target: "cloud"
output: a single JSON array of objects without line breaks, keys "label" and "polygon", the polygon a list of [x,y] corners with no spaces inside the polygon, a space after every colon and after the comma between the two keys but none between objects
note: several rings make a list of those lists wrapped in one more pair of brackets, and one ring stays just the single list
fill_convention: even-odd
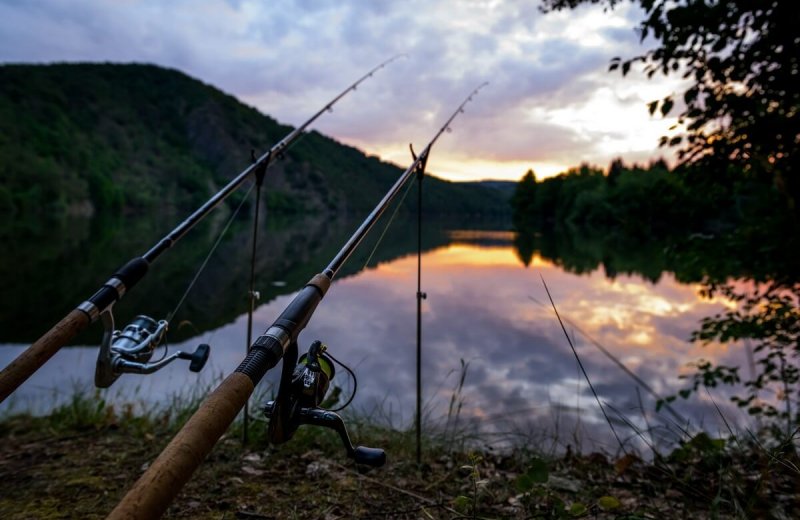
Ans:
[{"label": "cloud", "polygon": [[[0,62],[102,61],[149,62],[182,70],[235,96],[284,122],[298,124],[373,65],[401,52],[410,57],[382,71],[341,103],[334,115],[321,119],[317,129],[374,154],[397,150],[404,157],[407,142],[425,143],[471,89],[487,79],[491,83],[462,116],[431,162],[431,170],[447,174],[444,164],[528,161],[573,164],[585,160],[604,160],[625,151],[624,141],[632,136],[647,136],[627,151],[640,155],[655,152],[656,140],[663,126],[649,119],[640,96],[630,94],[643,79],[625,80],[605,73],[610,57],[635,55],[638,38],[633,29],[640,12],[630,6],[605,13],[597,6],[543,15],[535,2],[412,1],[400,3],[358,1],[345,3],[228,1],[172,2],[141,0],[111,3],[92,0],[67,3],[51,0],[0,3]],[[620,113],[625,119],[605,129],[607,114],[619,106],[643,106]],[[628,95],[597,97],[602,88],[626,91]],[[565,109],[573,110],[571,118],[560,117]]]}]

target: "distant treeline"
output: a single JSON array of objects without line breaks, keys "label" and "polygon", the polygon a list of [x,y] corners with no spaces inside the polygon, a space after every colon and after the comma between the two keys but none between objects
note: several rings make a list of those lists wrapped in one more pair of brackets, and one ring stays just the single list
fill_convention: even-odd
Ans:
[{"label": "distant treeline", "polygon": [[787,225],[788,220],[782,199],[769,180],[750,179],[745,176],[732,174],[726,179],[714,179],[700,172],[684,169],[671,170],[664,160],[657,160],[647,166],[627,165],[619,158],[610,164],[607,171],[585,164],[554,177],[538,181],[530,169],[519,182],[512,197],[513,221],[518,230],[531,231],[565,225],[584,229],[603,230],[633,236],[666,236],[678,233],[720,233],[744,226]]},{"label": "distant treeline", "polygon": [[691,169],[670,169],[662,159],[645,166],[629,165],[616,158],[607,171],[585,164],[554,177],[538,181],[530,169],[517,184],[512,199],[514,225],[520,233],[516,244],[522,261],[528,263],[536,250],[572,271],[589,272],[601,265],[611,277],[620,272],[638,272],[655,281],[662,271],[672,271],[684,282],[711,281],[722,283],[729,277],[747,277],[758,280],[794,280],[799,276],[796,257],[800,250],[800,234],[783,198],[770,179],[754,179],[733,170],[726,178]]}]

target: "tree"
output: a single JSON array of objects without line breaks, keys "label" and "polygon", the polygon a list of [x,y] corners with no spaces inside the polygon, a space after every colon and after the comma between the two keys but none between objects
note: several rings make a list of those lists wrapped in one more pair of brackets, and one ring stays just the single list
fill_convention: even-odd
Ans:
[{"label": "tree", "polygon": [[[708,185],[731,187],[742,176],[761,181],[771,181],[784,198],[795,228],[798,224],[798,204],[800,200],[800,41],[796,28],[799,11],[796,1],[784,0],[634,0],[644,9],[644,19],[637,28],[642,41],[650,37],[657,43],[654,49],[628,59],[612,58],[610,68],[627,75],[636,63],[647,76],[679,74],[692,81],[679,98],[674,94],[650,103],[648,110],[666,115],[679,106],[679,122],[683,129],[673,136],[661,137],[661,146],[678,146],[679,158],[693,178],[704,178]],[[800,287],[795,278],[785,281],[774,279],[762,285],[756,280],[725,281],[720,287],[707,280],[707,294],[719,292],[739,304],[736,308],[704,320],[692,339],[704,343],[714,341],[754,341],[754,375],[744,382],[744,395],[736,395],[732,399],[752,415],[775,419],[780,439],[793,439],[800,423],[800,368]],[[678,393],[685,398],[700,388],[742,383],[738,368],[702,361],[697,364],[692,386]],[[622,0],[543,0],[545,11],[573,8],[584,3],[603,4],[611,9]],[[791,252],[797,233],[784,233],[782,248]],[[772,401],[764,394],[778,395]],[[745,288],[755,285],[754,294]]]},{"label": "tree", "polygon": [[529,169],[515,187],[511,202],[513,213],[513,220],[517,229],[526,229],[532,227],[532,220],[535,216],[537,185],[537,181],[533,170]]},{"label": "tree", "polygon": [[615,159],[610,163],[606,179],[609,185],[613,186],[616,184],[617,180],[626,168],[624,164],[623,159],[620,157]]},{"label": "tree", "polygon": [[[667,115],[682,101],[679,122],[683,127],[682,133],[661,137],[661,146],[678,146],[679,158],[684,165],[696,166],[695,170],[710,175],[713,182],[733,183],[735,174],[771,180],[782,195],[796,223],[800,191],[800,56],[800,39],[797,35],[798,6],[790,0],[631,0],[638,2],[644,10],[645,18],[637,28],[642,41],[651,37],[658,43],[654,49],[625,60],[618,57],[611,60],[610,70],[618,69],[626,76],[634,64],[641,64],[646,76],[679,74],[693,81],[676,102],[676,94],[649,103],[650,112]],[[611,9],[622,0],[543,0],[543,10],[548,11],[574,8],[582,4],[604,4]]]}]

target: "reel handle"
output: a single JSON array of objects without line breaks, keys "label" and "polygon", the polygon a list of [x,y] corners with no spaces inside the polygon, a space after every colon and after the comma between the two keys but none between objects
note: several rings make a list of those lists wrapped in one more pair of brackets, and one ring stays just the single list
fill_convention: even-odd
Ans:
[{"label": "reel handle", "polygon": [[[360,446],[354,448],[343,420],[337,413],[319,408],[300,407],[292,416],[290,420],[292,435],[299,426],[306,424],[334,429],[339,435],[348,457],[352,458],[356,463],[376,467],[382,467],[386,462],[386,455],[383,449]],[[272,419],[275,411],[275,401],[269,401],[264,405],[263,412],[267,418]]]},{"label": "reel handle", "polygon": [[386,455],[384,449],[359,446],[354,449],[352,457],[356,463],[376,467],[380,467],[384,465],[386,461]]},{"label": "reel handle", "polygon": [[200,344],[194,352],[190,354],[182,351],[177,353],[178,358],[190,361],[189,369],[193,372],[200,372],[205,365],[210,355],[210,346],[207,344]]}]

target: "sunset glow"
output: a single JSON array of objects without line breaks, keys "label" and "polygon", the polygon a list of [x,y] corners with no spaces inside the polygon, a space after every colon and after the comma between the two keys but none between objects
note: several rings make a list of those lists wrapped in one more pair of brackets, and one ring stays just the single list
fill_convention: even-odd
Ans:
[{"label": "sunset glow", "polygon": [[645,162],[662,155],[671,160],[672,152],[657,148],[657,140],[676,121],[649,116],[645,103],[680,90],[678,81],[649,81],[635,72],[624,78],[607,70],[612,57],[640,54],[649,42],[641,43],[634,29],[641,14],[634,5],[622,4],[607,12],[600,6],[586,6],[571,12],[540,13],[538,2],[410,2],[394,3],[348,2],[324,6],[306,2],[276,4],[244,0],[205,0],[188,4],[145,0],[125,3],[88,0],[66,4],[54,1],[0,3],[0,61],[41,63],[87,61],[151,63],[177,69],[217,87],[285,123],[297,125],[365,71],[395,54],[408,55],[378,73],[313,126],[316,130],[402,167],[410,163],[409,142],[421,148],[471,90],[485,81],[491,82],[460,115],[430,157],[429,172],[450,180],[518,179],[531,167],[541,180],[587,161],[604,169],[618,155],[630,162]]}]

